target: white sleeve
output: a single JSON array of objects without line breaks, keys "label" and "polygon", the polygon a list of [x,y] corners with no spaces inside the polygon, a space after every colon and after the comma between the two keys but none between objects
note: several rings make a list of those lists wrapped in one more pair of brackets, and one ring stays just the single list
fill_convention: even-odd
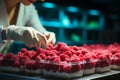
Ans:
[{"label": "white sleeve", "polygon": [[0,42],[2,42],[2,31],[3,27],[4,26],[0,25]]},{"label": "white sleeve", "polygon": [[40,32],[42,33],[46,32],[46,30],[42,25],[39,19],[38,13],[37,10],[36,10],[34,5],[31,5],[31,9],[32,8],[30,13],[30,17],[27,23],[27,26],[30,26],[34,28]]}]

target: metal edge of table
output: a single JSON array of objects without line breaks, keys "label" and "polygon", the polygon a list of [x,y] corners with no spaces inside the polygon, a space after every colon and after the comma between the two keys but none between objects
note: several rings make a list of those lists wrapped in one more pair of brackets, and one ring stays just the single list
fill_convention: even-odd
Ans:
[{"label": "metal edge of table", "polygon": [[[27,76],[14,74],[2,73],[0,73],[0,80],[55,80],[58,78],[44,78],[40,76],[36,77]],[[95,80],[105,77],[113,76],[119,74],[120,74],[120,71],[114,70],[110,70],[112,71],[101,73],[97,73],[85,76],[84,76],[77,78],[71,79],[74,80],[94,80],[95,78]],[[112,78],[111,80],[113,80]]]}]

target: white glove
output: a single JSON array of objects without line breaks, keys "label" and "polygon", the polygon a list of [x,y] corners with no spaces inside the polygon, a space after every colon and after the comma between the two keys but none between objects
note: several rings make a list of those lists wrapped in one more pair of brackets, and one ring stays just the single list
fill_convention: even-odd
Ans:
[{"label": "white glove", "polygon": [[54,45],[56,41],[56,37],[54,32],[45,32],[44,35],[45,35],[47,39],[47,43],[50,44]]},{"label": "white glove", "polygon": [[7,26],[6,33],[7,39],[16,40],[17,41],[21,41],[27,46],[31,48],[32,47],[38,47],[42,46],[44,48],[48,47],[47,46],[47,40],[45,36],[44,35],[33,28],[31,27],[18,27],[13,25],[8,27]]}]

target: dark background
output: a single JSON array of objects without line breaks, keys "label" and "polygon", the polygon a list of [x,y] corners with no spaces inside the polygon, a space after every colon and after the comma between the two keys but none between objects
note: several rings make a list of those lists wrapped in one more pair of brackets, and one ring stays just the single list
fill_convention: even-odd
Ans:
[{"label": "dark background", "polygon": [[77,6],[81,8],[90,9],[97,9],[101,11],[102,11],[102,12],[107,14],[108,13],[120,14],[120,4],[119,6],[120,0],[46,0],[47,2],[51,2],[61,5],[70,5]]},{"label": "dark background", "polygon": [[[64,42],[71,45],[75,45],[78,44],[77,45],[81,44],[79,45],[86,43],[90,44],[97,43],[102,43],[106,44],[117,42],[119,43],[120,41],[120,0],[47,0],[44,2],[50,2],[55,4],[59,6],[63,6],[65,7],[70,6],[74,6],[86,11],[92,9],[98,10],[104,15],[105,19],[104,29],[99,31],[93,30],[85,30],[85,32],[82,31],[84,31],[84,29],[78,30],[79,29],[74,29],[74,32],[73,30],[65,29],[60,33],[59,34],[60,29],[54,28],[56,27],[52,28],[47,26],[47,29],[55,32],[57,36],[57,42]],[[74,41],[68,42],[68,41],[63,39],[60,35],[62,33],[63,37],[67,37],[72,36],[69,34],[74,33],[76,33],[80,35],[83,34],[82,37],[86,38],[81,41],[82,42],[77,43],[79,42],[75,43],[77,42],[74,43]],[[40,3],[45,3],[43,2],[35,2],[39,4]],[[36,6],[38,10],[38,12],[40,7],[38,7]],[[91,39],[91,41],[90,41],[87,39]],[[81,33],[79,32],[83,32],[83,33]],[[70,40],[70,38],[67,39]],[[55,14],[54,16],[56,16]],[[62,39],[59,39],[60,38]],[[97,41],[94,41],[95,40]]]},{"label": "dark background", "polygon": [[[113,27],[111,22],[114,21],[120,21],[120,0],[45,0],[48,2],[52,2],[59,5],[63,5],[68,6],[66,5],[70,6],[68,5],[75,6],[76,6],[83,9],[94,9],[99,10],[104,14],[106,18],[108,23],[106,23],[112,25],[110,26],[109,27],[109,29],[111,27],[112,30],[112,26]],[[107,27],[108,27],[108,26],[105,26]]]}]

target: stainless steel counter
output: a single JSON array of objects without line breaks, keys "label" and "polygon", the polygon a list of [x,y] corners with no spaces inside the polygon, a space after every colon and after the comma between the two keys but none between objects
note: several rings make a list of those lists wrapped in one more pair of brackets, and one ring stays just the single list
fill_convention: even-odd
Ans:
[{"label": "stainless steel counter", "polygon": [[[92,74],[92,75],[83,76],[84,77],[76,78],[71,80],[103,80],[104,77],[104,80],[114,80],[115,77],[117,80],[119,80],[119,76],[116,77],[116,75],[120,75],[120,71],[118,71],[117,70],[115,71],[115,70],[112,70],[108,72],[105,72],[106,73]],[[38,77],[30,77],[31,76],[15,75],[15,74],[0,73],[0,80],[62,80],[57,78],[43,78],[43,77],[39,76]],[[70,80],[70,79],[66,79],[66,80]],[[109,78],[109,79],[108,79]],[[63,79],[62,79],[63,80]]]}]

